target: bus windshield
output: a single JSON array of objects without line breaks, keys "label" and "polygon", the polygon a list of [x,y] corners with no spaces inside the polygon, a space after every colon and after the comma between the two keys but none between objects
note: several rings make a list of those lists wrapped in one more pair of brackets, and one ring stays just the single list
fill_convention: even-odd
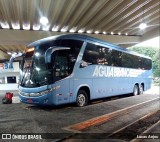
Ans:
[{"label": "bus windshield", "polygon": [[[53,83],[56,81],[66,77],[70,75],[71,74],[76,60],[80,50],[83,42],[74,40],[55,40],[54,42],[36,46],[33,51],[27,52],[26,53],[24,57],[24,62],[22,66],[22,72],[20,76],[21,79],[20,84],[21,86],[28,87],[36,87],[45,85]],[[51,63],[45,63],[45,53],[48,48],[52,47],[53,46],[59,47],[61,46],[65,47],[69,47],[72,49],[66,51],[62,50],[55,51],[52,55],[51,59]],[[28,48],[31,49],[33,48]]]},{"label": "bus windshield", "polygon": [[26,52],[26,53],[24,57],[24,63],[22,68],[21,81],[21,85],[27,87],[32,87],[41,86],[46,84],[50,82],[51,81],[51,77],[49,77],[51,74],[51,68],[47,67],[47,63],[46,65],[44,59],[45,48],[44,47],[44,52],[43,54],[42,50],[35,50],[30,52]]}]

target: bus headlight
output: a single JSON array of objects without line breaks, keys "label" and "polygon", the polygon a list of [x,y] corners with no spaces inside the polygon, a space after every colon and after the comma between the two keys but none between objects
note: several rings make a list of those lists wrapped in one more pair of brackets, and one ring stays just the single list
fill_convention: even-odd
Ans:
[{"label": "bus headlight", "polygon": [[52,90],[53,89],[49,89],[41,92],[39,92],[40,95],[44,95],[50,93]]},{"label": "bus headlight", "polygon": [[52,88],[41,92],[33,93],[29,93],[21,92],[19,89],[19,94],[23,96],[34,97],[41,96],[49,93],[54,90]]}]

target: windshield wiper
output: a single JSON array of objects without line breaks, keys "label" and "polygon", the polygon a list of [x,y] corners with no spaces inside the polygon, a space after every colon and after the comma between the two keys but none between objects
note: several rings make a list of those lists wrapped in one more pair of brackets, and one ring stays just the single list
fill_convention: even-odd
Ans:
[{"label": "windshield wiper", "polygon": [[24,79],[27,72],[28,70],[29,72],[29,67],[26,67],[28,68],[24,68],[26,69],[22,79],[21,82],[22,87],[24,84]]}]

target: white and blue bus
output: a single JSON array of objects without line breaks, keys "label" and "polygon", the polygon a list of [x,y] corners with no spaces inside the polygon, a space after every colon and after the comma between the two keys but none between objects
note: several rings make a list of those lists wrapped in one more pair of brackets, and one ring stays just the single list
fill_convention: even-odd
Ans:
[{"label": "white and blue bus", "polygon": [[41,105],[57,105],[69,103],[75,103],[79,106],[85,106],[90,100],[112,96],[126,94],[131,93],[135,95],[142,94],[144,90],[150,89],[151,85],[152,75],[152,62],[150,58],[106,42],[88,36],[76,34],[69,34],[65,35],[54,36],[36,41],[28,45],[23,55],[22,56],[23,58],[21,66],[20,74],[19,91],[19,95],[22,102],[27,103]]}]

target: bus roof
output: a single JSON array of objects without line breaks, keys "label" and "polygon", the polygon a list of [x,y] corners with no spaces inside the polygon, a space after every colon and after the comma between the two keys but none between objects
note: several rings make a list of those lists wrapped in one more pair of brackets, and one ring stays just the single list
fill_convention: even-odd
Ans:
[{"label": "bus roof", "polygon": [[61,35],[58,35],[52,36],[38,40],[29,44],[27,47],[31,47],[43,44],[50,42],[54,41],[52,40],[65,39],[75,39],[83,41],[87,41],[96,42],[98,44],[100,44],[108,46],[109,48],[117,50],[128,53],[138,56],[142,56],[141,57],[152,59],[150,57],[140,54],[137,53],[133,51],[131,51],[127,49],[116,45],[102,40],[96,38],[81,34],[65,34]]}]

